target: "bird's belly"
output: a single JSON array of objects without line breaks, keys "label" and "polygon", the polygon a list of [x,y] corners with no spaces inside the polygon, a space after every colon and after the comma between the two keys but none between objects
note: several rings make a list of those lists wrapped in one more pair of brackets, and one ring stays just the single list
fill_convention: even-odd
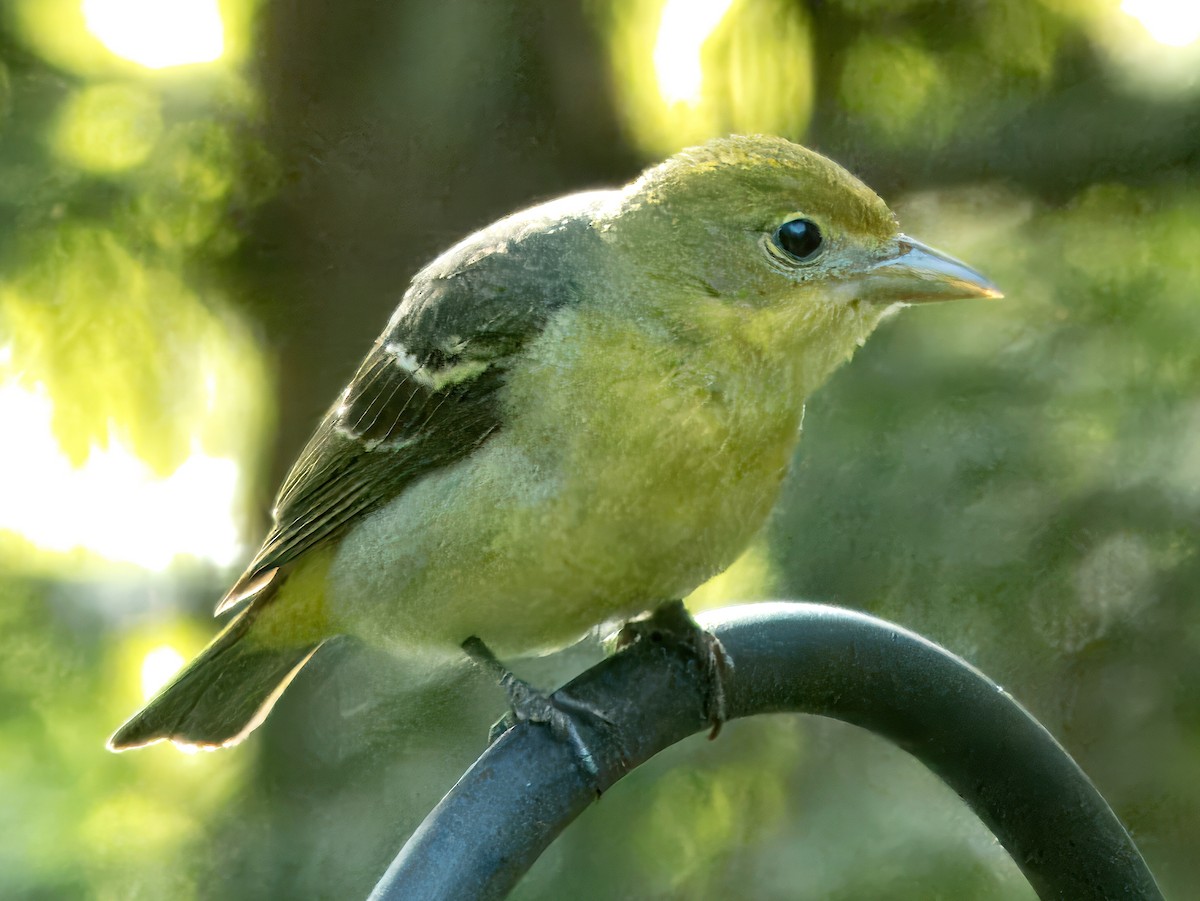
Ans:
[{"label": "bird's belly", "polygon": [[467,636],[477,635],[503,655],[563,648],[600,622],[634,615],[661,601],[682,596],[733,561],[761,525],[777,495],[791,449],[783,446],[747,467],[744,461],[723,461],[690,446],[687,453],[598,457],[588,469],[552,465],[503,432],[466,460],[411,485],[400,497],[363,520],[341,544],[329,573],[328,609],[336,627],[368,640],[398,647],[455,649]]}]

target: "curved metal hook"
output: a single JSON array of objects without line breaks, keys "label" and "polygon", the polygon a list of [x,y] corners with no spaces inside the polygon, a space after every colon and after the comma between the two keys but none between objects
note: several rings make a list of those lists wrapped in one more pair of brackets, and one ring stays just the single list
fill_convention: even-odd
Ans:
[{"label": "curved metal hook", "polygon": [[[920,636],[882,620],[848,610],[813,604],[773,602],[726,608],[697,618],[722,641],[735,665],[726,683],[729,718],[788,711],[830,716],[875,732],[912,754],[954,789],[998,838],[1042,899],[1162,901],[1161,892],[1129,835],[1093,784],[1058,742],[1005,691],[965,661]],[[593,667],[565,687],[572,697],[604,710],[619,727],[611,732],[590,728],[585,736],[601,767],[598,781],[583,774],[566,745],[553,740],[548,729],[523,724],[507,732],[478,759],[411,837],[372,892],[371,899],[503,899],[551,841],[608,786],[664,748],[705,728],[703,677],[695,660],[677,649],[643,641]]]}]

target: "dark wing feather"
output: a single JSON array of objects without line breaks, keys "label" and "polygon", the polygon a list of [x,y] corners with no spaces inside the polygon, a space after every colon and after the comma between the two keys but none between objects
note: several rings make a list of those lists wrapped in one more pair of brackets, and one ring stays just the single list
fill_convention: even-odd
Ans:
[{"label": "dark wing feather", "polygon": [[418,277],[336,405],[329,411],[285,480],[275,503],[274,525],[252,563],[216,609],[219,613],[256,594],[296,557],[343,533],[358,517],[398,496],[414,479],[467,456],[503,424],[499,393],[511,362],[558,308],[580,296],[571,273],[587,270],[578,257],[590,253],[592,200],[581,194],[577,208],[534,208],[477,233],[437,260]]},{"label": "dark wing feather", "polygon": [[[283,484],[276,501],[274,525],[252,563],[217,608],[222,613],[266,584],[265,575],[337,535],[363,514],[394,497],[417,476],[460,459],[478,446],[501,424],[496,392],[503,382],[506,358],[475,361],[468,379],[438,387],[435,374],[469,364],[450,358],[433,359],[415,374],[400,363],[382,338],[369,354],[337,406],[328,413]],[[426,369],[434,375],[419,376]]]}]

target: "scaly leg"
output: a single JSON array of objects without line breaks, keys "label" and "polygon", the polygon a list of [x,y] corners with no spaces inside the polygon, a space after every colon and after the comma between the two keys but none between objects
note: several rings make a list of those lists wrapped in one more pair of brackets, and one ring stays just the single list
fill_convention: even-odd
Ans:
[{"label": "scaly leg", "polygon": [[613,724],[603,711],[561,693],[550,697],[518,678],[501,663],[481,639],[473,636],[462,643],[463,649],[474,662],[495,675],[499,684],[507,694],[511,712],[493,725],[489,735],[489,742],[493,742],[509,728],[520,722],[547,724],[556,738],[569,743],[585,771],[592,777],[599,776],[599,769],[593,753],[581,736],[575,720],[575,716],[587,716],[610,728]]}]

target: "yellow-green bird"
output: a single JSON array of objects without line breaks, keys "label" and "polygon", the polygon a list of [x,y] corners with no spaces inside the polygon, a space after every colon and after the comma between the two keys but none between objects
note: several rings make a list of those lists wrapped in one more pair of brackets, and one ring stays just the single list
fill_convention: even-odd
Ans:
[{"label": "yellow-green bird", "polygon": [[779,137],[723,138],[683,151],[619,189],[574,194],[509,216],[462,240],[417,274],[382,333],[303,451],[278,493],[273,526],[251,564],[217,607],[239,612],[221,634],[109,740],[115,751],[168,740],[207,747],[235,744],[259,724],[292,678],[330,637],[348,633],[403,653],[459,650],[474,635],[502,655],[564,648],[600,623],[626,618],[686,594],[733,562],[763,524],[780,491],[799,437],[804,402],[898,304],[1001,295],[981,274],[899,232],[894,216],[879,197],[836,163]]}]

